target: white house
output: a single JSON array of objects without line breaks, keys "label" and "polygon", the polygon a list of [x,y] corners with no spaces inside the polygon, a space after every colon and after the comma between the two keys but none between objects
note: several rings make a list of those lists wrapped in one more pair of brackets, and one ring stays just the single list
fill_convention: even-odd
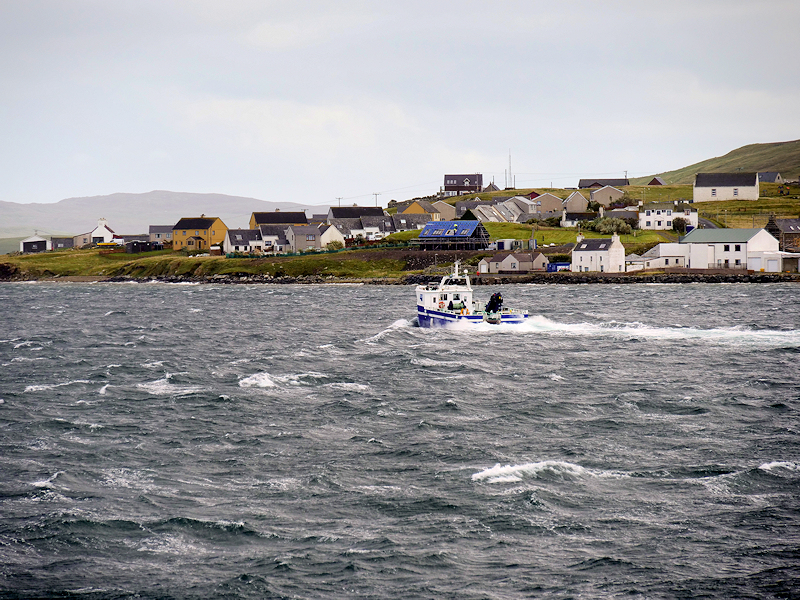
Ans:
[{"label": "white house", "polygon": [[759,196],[759,186],[758,173],[696,173],[693,189],[693,202],[699,202],[734,200],[757,200]]},{"label": "white house", "polygon": [[577,242],[571,253],[571,272],[587,272],[594,271],[616,273],[625,271],[625,249],[617,234],[613,234],[611,238],[598,238],[584,239],[582,235],[577,236]]},{"label": "white house", "polygon": [[695,229],[679,240],[681,245],[689,245],[687,267],[695,269],[719,268],[748,269],[758,271],[779,272],[782,266],[780,258],[779,241],[764,229]]},{"label": "white house", "polygon": [[673,227],[673,220],[677,217],[682,218],[691,229],[698,227],[698,214],[696,210],[683,206],[679,208],[673,204],[667,203],[652,203],[639,207],[639,228],[645,230],[671,230]]},{"label": "white house", "polygon": [[108,243],[115,241],[115,237],[117,237],[114,231],[108,227],[107,219],[101,218],[98,221],[97,227],[90,232],[78,235],[73,238],[75,247],[81,247],[89,244]]},{"label": "white house", "polygon": [[662,243],[658,244],[640,256],[636,255],[632,255],[626,256],[626,271],[628,272],[646,269],[660,269],[680,267],[685,267],[688,259],[688,246],[678,243]]},{"label": "white house", "polygon": [[329,243],[336,241],[340,242],[344,247],[345,243],[345,238],[335,225],[322,225],[319,227],[320,235],[319,237],[320,241],[320,247],[325,249]]},{"label": "white house", "polygon": [[264,251],[265,243],[259,229],[229,229],[223,241],[223,252],[227,254],[237,252],[249,254],[254,253],[260,253]]}]

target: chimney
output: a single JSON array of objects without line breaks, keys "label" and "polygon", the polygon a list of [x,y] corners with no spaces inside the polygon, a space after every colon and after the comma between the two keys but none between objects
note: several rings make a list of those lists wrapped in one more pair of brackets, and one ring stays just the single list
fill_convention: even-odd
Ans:
[{"label": "chimney", "polygon": [[584,237],[582,234],[578,234],[577,236],[576,243],[579,243],[583,241]]},{"label": "chimney", "polygon": [[613,233],[612,236],[612,244],[620,241],[620,238],[618,234],[617,233]]}]

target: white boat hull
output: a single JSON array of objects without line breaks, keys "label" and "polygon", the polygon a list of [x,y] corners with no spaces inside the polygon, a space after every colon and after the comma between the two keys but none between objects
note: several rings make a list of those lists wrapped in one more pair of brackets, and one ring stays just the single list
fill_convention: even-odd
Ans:
[{"label": "white boat hull", "polygon": [[427,310],[418,305],[418,315],[417,319],[420,327],[446,327],[454,324],[465,323],[475,324],[487,322],[498,324],[495,318],[499,317],[499,324],[519,324],[524,322],[528,317],[528,313],[513,312],[493,314],[487,319],[487,314],[462,314],[446,311]]}]

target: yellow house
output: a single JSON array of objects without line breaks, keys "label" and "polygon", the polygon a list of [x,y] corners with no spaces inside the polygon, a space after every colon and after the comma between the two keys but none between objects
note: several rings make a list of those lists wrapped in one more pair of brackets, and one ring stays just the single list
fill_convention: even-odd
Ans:
[{"label": "yellow house", "polygon": [[183,218],[172,228],[173,250],[187,248],[191,250],[207,250],[211,246],[224,241],[228,228],[218,217],[208,217],[202,215],[198,218]]},{"label": "yellow house", "polygon": [[438,208],[431,204],[430,202],[422,200],[416,200],[403,210],[398,212],[401,214],[431,214],[431,220],[435,221],[442,220],[442,216]]}]

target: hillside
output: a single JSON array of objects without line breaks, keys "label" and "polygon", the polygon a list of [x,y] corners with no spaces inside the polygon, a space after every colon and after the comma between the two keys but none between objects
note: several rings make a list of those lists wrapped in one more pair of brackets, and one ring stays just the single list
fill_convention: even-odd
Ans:
[{"label": "hillside", "polygon": [[100,217],[106,218],[114,231],[123,234],[147,233],[150,225],[172,225],[184,216],[199,216],[203,214],[220,217],[229,228],[248,227],[251,213],[255,211],[294,210],[308,209],[312,212],[327,212],[328,208],[292,202],[271,202],[250,198],[210,193],[206,194],[164,191],[154,191],[140,194],[122,193],[100,196],[67,199],[54,203],[25,204],[0,201],[0,238],[29,237],[36,230],[43,235],[77,235],[92,230]]},{"label": "hillside", "polygon": [[654,176],[662,177],[667,184],[693,184],[695,173],[706,172],[733,172],[740,171],[749,172],[778,171],[784,178],[797,179],[800,175],[800,140],[784,142],[752,144],[736,149],[721,157],[712,158],[680,169],[639,178],[630,179],[633,185],[643,185],[650,181]]}]

